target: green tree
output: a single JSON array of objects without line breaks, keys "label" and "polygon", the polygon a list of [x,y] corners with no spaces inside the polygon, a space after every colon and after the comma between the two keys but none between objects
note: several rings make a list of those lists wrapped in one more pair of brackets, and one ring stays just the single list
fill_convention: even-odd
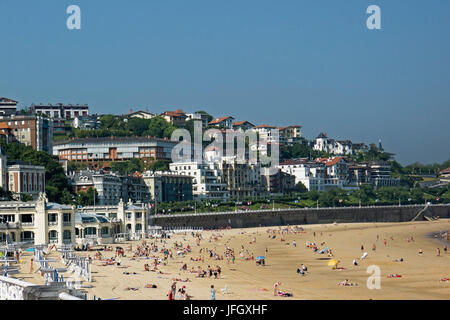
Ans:
[{"label": "green tree", "polygon": [[300,193],[304,193],[309,191],[308,190],[305,185],[301,182],[298,182],[295,187],[295,191]]},{"label": "green tree", "polygon": [[148,131],[147,131],[150,136],[161,138],[170,138],[172,134],[172,132],[177,128],[163,118],[159,116],[158,116],[151,118],[149,124]]}]

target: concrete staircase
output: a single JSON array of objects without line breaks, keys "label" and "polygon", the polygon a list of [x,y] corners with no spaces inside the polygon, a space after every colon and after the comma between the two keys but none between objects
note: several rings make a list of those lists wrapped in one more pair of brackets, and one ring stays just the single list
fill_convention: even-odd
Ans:
[{"label": "concrete staircase", "polygon": [[421,210],[417,213],[417,215],[410,221],[418,221],[420,218],[421,220],[425,219],[429,221],[432,221],[432,219],[424,215],[427,210],[428,210],[429,206],[427,203],[426,206]]}]

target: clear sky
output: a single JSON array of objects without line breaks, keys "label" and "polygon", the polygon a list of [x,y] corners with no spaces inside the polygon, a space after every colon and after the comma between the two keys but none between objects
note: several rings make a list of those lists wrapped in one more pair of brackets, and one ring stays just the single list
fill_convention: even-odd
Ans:
[{"label": "clear sky", "polygon": [[[382,141],[386,150],[397,154],[396,158],[403,164],[414,162],[442,162],[450,158],[450,0],[417,0],[257,0],[38,0],[0,0],[0,95],[18,100],[21,108],[34,103],[88,103],[93,113],[128,113],[130,109],[145,109],[157,113],[178,108],[188,111],[206,110],[214,116],[232,115],[238,120],[248,120],[253,123],[278,125],[301,124],[306,138],[315,138],[322,130],[330,137],[368,143]],[[372,4],[380,5],[382,17],[382,30],[368,30],[366,26],[366,8]],[[81,7],[81,30],[68,30],[66,26],[66,8],[73,3]]]}]

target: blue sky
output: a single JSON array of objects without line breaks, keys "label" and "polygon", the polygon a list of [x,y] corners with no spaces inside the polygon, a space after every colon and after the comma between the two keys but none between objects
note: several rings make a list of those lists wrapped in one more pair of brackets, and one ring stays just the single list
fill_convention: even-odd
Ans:
[{"label": "blue sky", "polygon": [[[40,102],[89,103],[92,112],[121,114],[133,109],[148,109],[154,113],[181,107],[185,111],[205,110],[216,116],[232,115],[238,120],[248,120],[255,124],[289,125],[300,124],[306,137],[313,138],[323,131],[331,137],[369,143],[382,139],[384,148],[397,154],[396,158],[403,164],[414,162],[442,162],[450,158],[450,18],[450,0],[417,1],[389,0],[286,0],[280,1],[256,0],[170,0],[95,1],[81,0],[1,0],[0,5],[0,95],[18,100],[21,107]],[[382,30],[371,31],[366,28],[366,8],[372,4],[380,5],[382,15]],[[81,6],[82,30],[66,29],[66,8],[73,4]]]}]

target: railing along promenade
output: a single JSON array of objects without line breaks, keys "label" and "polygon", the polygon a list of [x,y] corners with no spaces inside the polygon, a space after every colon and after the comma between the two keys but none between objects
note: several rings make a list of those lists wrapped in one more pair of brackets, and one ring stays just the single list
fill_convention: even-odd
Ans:
[{"label": "railing along promenade", "polygon": [[[384,209],[412,208],[424,208],[427,204],[416,204],[412,205],[384,205],[376,206],[378,205],[360,206],[334,207],[321,207],[313,208],[309,207],[301,208],[289,208],[267,209],[245,210],[240,209],[232,211],[215,212],[193,213],[183,213],[165,214],[151,215],[151,218],[167,218],[203,216],[222,215],[235,215],[245,213],[265,213],[288,212],[317,211],[342,210],[357,210],[373,208]],[[450,206],[450,204],[433,204],[428,207],[445,207]]]}]

